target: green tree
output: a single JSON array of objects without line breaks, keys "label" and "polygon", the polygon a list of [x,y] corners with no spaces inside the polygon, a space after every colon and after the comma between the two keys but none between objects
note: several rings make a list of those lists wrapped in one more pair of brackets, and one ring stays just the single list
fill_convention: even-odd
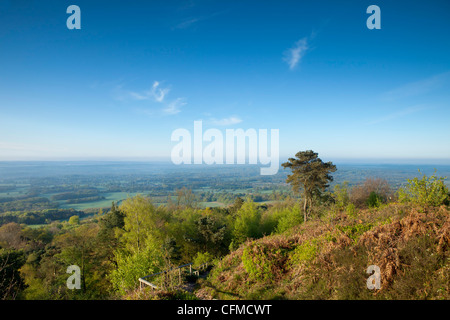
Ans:
[{"label": "green tree", "polygon": [[211,252],[211,253],[219,251],[222,243],[225,236],[226,229],[226,225],[224,224],[214,216],[210,215],[209,216],[205,216],[196,221],[197,230],[198,238],[200,244],[204,252]]},{"label": "green tree", "polygon": [[101,222],[102,227],[106,229],[122,228],[124,227],[124,214],[117,206],[115,202],[112,202],[111,210],[100,220]]},{"label": "green tree", "polygon": [[381,196],[380,196],[374,191],[372,191],[369,195],[369,197],[367,201],[367,204],[369,208],[373,208],[378,207],[382,204],[382,200]]},{"label": "green tree", "polygon": [[76,265],[80,267],[81,275],[81,295],[87,294],[87,297],[92,297],[96,295],[95,286],[92,282],[95,282],[94,276],[96,271],[101,273],[102,269],[98,269],[100,263],[96,254],[97,247],[97,243],[96,241],[99,228],[97,224],[86,224],[73,229],[55,238],[55,244],[60,248],[61,252],[55,256],[60,261],[62,266],[66,268],[71,265]]},{"label": "green tree", "polygon": [[124,231],[124,213],[120,211],[116,204],[113,201],[112,206],[110,211],[99,219],[99,223],[100,229],[98,235],[99,244],[101,244],[103,254],[105,259],[112,260],[113,258],[113,251],[118,247],[119,243],[119,237],[120,233]]},{"label": "green tree", "polygon": [[232,237],[231,249],[237,248],[240,244],[244,242],[249,238],[258,238],[262,236],[260,227],[262,214],[260,209],[254,202],[250,201],[246,201],[238,211],[233,219],[234,223]]},{"label": "green tree", "polygon": [[408,179],[407,185],[398,191],[400,202],[411,202],[418,205],[424,206],[439,206],[445,203],[448,199],[448,189],[444,182],[447,177],[436,177],[436,169],[434,173],[430,178],[423,174],[421,178],[416,177],[412,179]]},{"label": "green tree", "polygon": [[5,300],[16,299],[18,295],[24,287],[23,281],[20,275],[19,269],[22,267],[25,262],[25,256],[23,250],[12,250],[0,249],[0,300]]},{"label": "green tree", "polygon": [[155,208],[151,202],[150,198],[139,195],[124,201],[120,207],[120,209],[124,214],[124,227],[123,240],[127,247],[136,249],[139,252],[147,238],[151,235],[157,238],[162,239],[165,223],[164,214],[163,210],[159,208]]},{"label": "green tree", "polygon": [[234,202],[232,206],[229,207],[229,212],[233,214],[237,212],[242,206],[244,204],[244,200],[240,197],[236,197]]},{"label": "green tree", "polygon": [[182,188],[175,191],[176,198],[176,202],[178,208],[179,207],[196,208],[197,206],[197,201],[196,197],[192,191],[192,190],[185,187]]},{"label": "green tree", "polygon": [[151,202],[150,198],[139,195],[123,201],[119,209],[124,215],[124,222],[123,231],[121,234],[121,241],[122,245],[114,253],[117,267],[110,273],[110,278],[114,288],[122,295],[136,287],[139,278],[158,271],[164,268],[169,253],[164,244],[167,234],[166,226],[169,222],[169,217],[166,211],[161,207],[155,208]]},{"label": "green tree", "polygon": [[277,215],[278,221],[276,228],[276,232],[281,233],[303,222],[303,219],[301,215],[301,211],[300,204],[296,203],[294,206],[281,209],[276,215]]},{"label": "green tree", "polygon": [[164,255],[159,241],[148,237],[141,243],[141,247],[137,251],[137,247],[132,248],[129,250],[118,250],[115,252],[116,258],[117,268],[111,272],[110,279],[113,286],[116,291],[123,295],[137,287],[139,278],[161,271],[164,265]]},{"label": "green tree", "polygon": [[77,215],[73,216],[70,217],[68,222],[70,223],[68,224],[75,225],[79,225],[80,221],[80,220],[79,216],[75,216]]},{"label": "green tree", "polygon": [[346,180],[341,184],[334,185],[333,196],[336,205],[339,209],[343,209],[348,205],[349,201],[349,184]]},{"label": "green tree", "polygon": [[328,183],[334,180],[330,173],[336,171],[336,166],[331,163],[333,162],[324,162],[317,156],[319,155],[311,150],[298,152],[295,156],[295,158],[289,158],[288,161],[282,164],[283,167],[291,169],[292,174],[288,175],[286,182],[291,184],[293,191],[298,193],[302,192],[302,195],[304,203],[303,209],[304,213],[304,221],[307,221],[307,216],[312,206],[312,200],[315,195],[320,196],[323,191],[329,186]]}]

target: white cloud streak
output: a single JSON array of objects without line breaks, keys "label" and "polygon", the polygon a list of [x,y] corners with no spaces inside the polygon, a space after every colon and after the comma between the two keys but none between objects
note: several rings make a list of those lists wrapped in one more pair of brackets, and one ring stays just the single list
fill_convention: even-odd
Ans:
[{"label": "white cloud streak", "polygon": [[174,115],[180,112],[181,112],[181,110],[180,108],[185,105],[186,105],[186,103],[183,98],[177,98],[177,99],[169,103],[163,110],[164,113],[170,115]]},{"label": "white cloud streak", "polygon": [[371,125],[393,120],[404,117],[408,115],[429,109],[430,108],[422,105],[418,105],[418,106],[409,107],[387,115],[383,117],[376,119],[368,123]]},{"label": "white cloud streak", "polygon": [[393,100],[415,96],[429,93],[442,87],[450,83],[450,70],[418,81],[412,82],[397,88],[389,91],[383,94],[382,97],[387,100]]},{"label": "white cloud streak", "polygon": [[151,89],[143,92],[141,93],[133,92],[129,92],[130,95],[133,99],[138,100],[153,100],[157,102],[163,102],[164,99],[166,95],[170,92],[170,88],[160,88],[160,83],[156,80],[153,84]]},{"label": "white cloud streak", "polygon": [[293,47],[285,51],[283,60],[289,65],[290,70],[293,70],[298,65],[308,49],[309,49],[308,44],[307,38],[303,38],[303,39],[298,40]]},{"label": "white cloud streak", "polygon": [[[128,91],[128,95],[132,100],[141,101],[150,101],[158,103],[163,105],[161,112],[166,115],[174,115],[180,113],[183,106],[186,105],[185,98],[177,98],[171,101],[167,101],[167,96],[170,92],[170,88],[161,86],[159,81],[154,81],[152,87],[148,90],[140,92],[136,92]],[[145,112],[145,114],[152,114],[152,112]]]}]

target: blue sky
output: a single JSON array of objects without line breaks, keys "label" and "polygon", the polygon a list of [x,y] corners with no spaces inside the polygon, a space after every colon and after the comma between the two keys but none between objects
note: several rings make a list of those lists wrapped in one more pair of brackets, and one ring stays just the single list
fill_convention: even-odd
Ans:
[{"label": "blue sky", "polygon": [[[125,159],[144,159],[169,158],[174,143],[170,141],[171,133],[178,128],[193,130],[194,120],[203,120],[204,128],[231,129],[235,128],[280,129],[280,158],[286,158],[301,150],[313,149],[325,160],[347,159],[354,160],[431,161],[450,162],[450,2],[446,1],[199,1],[14,1],[0,0],[0,160]],[[377,4],[381,10],[381,30],[369,30],[366,26],[367,6]],[[81,9],[81,30],[68,30],[66,7],[76,3]]]}]

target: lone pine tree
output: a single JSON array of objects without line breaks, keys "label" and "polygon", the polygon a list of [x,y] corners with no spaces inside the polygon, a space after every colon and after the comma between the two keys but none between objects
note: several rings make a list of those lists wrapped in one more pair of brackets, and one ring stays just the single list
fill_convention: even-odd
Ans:
[{"label": "lone pine tree", "polygon": [[292,185],[293,191],[298,193],[302,192],[302,196],[304,203],[303,207],[304,211],[304,221],[306,221],[308,213],[312,206],[312,200],[314,195],[319,195],[329,186],[328,183],[334,180],[330,173],[336,171],[336,166],[331,163],[333,162],[324,162],[318,157],[318,153],[316,153],[311,150],[297,152],[294,158],[289,158],[287,162],[282,163],[283,168],[291,168],[292,174],[288,175],[286,182]]}]

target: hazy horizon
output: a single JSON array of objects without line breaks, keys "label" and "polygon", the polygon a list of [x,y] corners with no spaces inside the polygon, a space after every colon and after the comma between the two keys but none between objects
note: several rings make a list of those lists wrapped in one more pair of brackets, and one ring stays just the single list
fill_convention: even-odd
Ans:
[{"label": "hazy horizon", "polygon": [[[218,164],[195,164],[187,165],[183,164],[179,165],[173,164],[170,158],[156,157],[154,158],[55,158],[33,159],[0,159],[0,163],[9,163],[46,162],[50,163],[55,162],[72,162],[76,163],[89,162],[121,163],[159,163],[168,164],[176,166],[243,166],[247,165],[250,166],[259,164]],[[323,158],[322,161],[330,161],[336,164],[360,164],[387,165],[391,164],[398,165],[450,165],[450,159],[424,159],[418,158],[414,159],[392,158],[385,158],[381,159],[371,158],[349,158],[345,159],[341,158],[327,159]],[[293,157],[294,155],[284,157],[280,156],[280,162],[285,161],[290,157]]]}]

